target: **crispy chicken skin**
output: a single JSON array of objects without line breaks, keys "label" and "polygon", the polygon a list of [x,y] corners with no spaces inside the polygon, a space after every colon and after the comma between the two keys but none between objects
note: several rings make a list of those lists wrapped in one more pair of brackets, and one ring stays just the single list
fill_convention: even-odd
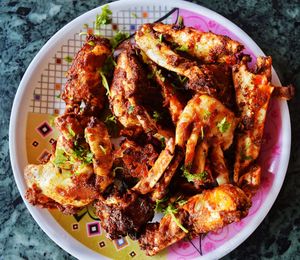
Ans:
[{"label": "crispy chicken skin", "polygon": [[271,68],[272,62],[271,57],[257,57],[257,64],[255,74],[248,69],[247,64],[249,57],[245,56],[238,65],[233,66],[233,77],[236,94],[237,105],[241,116],[242,130],[237,139],[236,154],[236,158],[234,168],[234,180],[237,184],[239,178],[247,169],[259,155],[267,110],[269,102],[273,89],[274,89],[270,82],[271,78]]},{"label": "crispy chicken skin", "polygon": [[168,45],[163,42],[161,42],[158,36],[156,36],[153,30],[153,25],[147,24],[143,24],[135,35],[135,40],[138,46],[152,61],[156,63],[160,66],[166,69],[174,72],[180,75],[187,77],[192,84],[198,86],[198,91],[210,93],[210,89],[208,88],[212,86],[212,79],[210,73],[205,74],[198,66],[197,63],[187,59],[179,55],[171,49]]},{"label": "crispy chicken skin", "polygon": [[102,38],[99,36],[91,35],[87,35],[86,42],[75,57],[67,74],[68,79],[61,97],[66,103],[66,111],[79,111],[81,103],[84,102],[88,109],[92,111],[98,111],[102,109],[104,105],[105,92],[106,92],[101,82],[101,77],[99,71],[103,66],[107,58],[111,53],[111,47],[108,39]]},{"label": "crispy chicken skin", "polygon": [[[210,190],[206,190],[202,193],[194,196],[189,199],[186,204],[179,208],[177,213],[174,214],[178,221],[188,230],[190,235],[193,236],[217,230],[233,222],[237,222],[246,216],[251,205],[250,199],[246,195],[241,189],[230,184],[225,184]],[[146,229],[139,240],[141,248],[146,251],[146,254],[151,256],[156,254],[168,246],[182,239],[187,235],[176,223],[170,214],[166,214],[159,223],[155,223],[147,224]]]},{"label": "crispy chicken skin", "polygon": [[148,88],[145,85],[149,84],[146,75],[141,66],[140,62],[139,62],[133,49],[127,44],[120,53],[117,60],[117,64],[110,90],[111,94],[109,98],[112,112],[125,128],[134,129],[139,133],[143,129],[146,133],[151,132],[156,132],[157,130],[156,124],[143,106],[139,104],[138,96],[137,95],[140,88]]},{"label": "crispy chicken skin", "polygon": [[[196,94],[188,103],[180,116],[176,129],[176,144],[184,149],[185,149],[185,167],[189,169],[194,173],[201,173],[204,171],[205,163],[209,148],[212,144],[216,147],[218,147],[218,157],[220,161],[223,158],[222,151],[228,149],[232,142],[233,141],[234,131],[238,121],[233,112],[226,108],[221,102],[214,98],[209,96]],[[226,180],[229,178],[224,176],[224,173],[228,174],[228,170],[224,171],[224,169],[218,173]],[[225,167],[225,163],[221,163]]]},{"label": "crispy chicken skin", "polygon": [[111,170],[113,163],[112,145],[110,139],[108,132],[104,123],[100,122],[99,120],[92,116],[88,125],[85,129],[85,136],[86,140],[89,145],[90,149],[93,154],[93,162],[94,172],[96,175],[96,183],[99,188],[100,192],[103,192],[110,183],[111,185],[113,178],[111,174]]},{"label": "crispy chicken skin", "polygon": [[124,194],[120,194],[117,192],[113,192],[106,198],[100,198],[95,204],[97,214],[101,221],[101,225],[105,230],[111,239],[116,239],[128,235],[134,238],[140,231],[148,221],[151,221],[154,215],[154,207],[152,203],[146,198],[144,198],[133,192],[128,192]]},{"label": "crispy chicken skin", "polygon": [[170,138],[166,144],[166,148],[162,151],[155,162],[153,166],[149,171],[146,177],[141,179],[133,188],[133,190],[139,192],[139,193],[144,194],[148,193],[153,190],[153,188],[155,185],[159,180],[166,170],[170,164],[174,156],[174,151],[175,147],[173,138]]},{"label": "crispy chicken skin", "polygon": [[143,146],[138,145],[136,142],[126,139],[122,143],[119,149],[115,151],[114,156],[115,163],[120,167],[122,167],[123,173],[129,177],[137,178],[141,179],[147,177],[149,169],[153,166],[158,156],[158,154],[155,150],[152,144],[147,144]]},{"label": "crispy chicken skin", "polygon": [[[81,207],[90,203],[99,195],[94,185],[93,168],[91,164],[83,164],[81,160],[72,156],[73,151],[68,148],[65,148],[64,137],[60,136],[57,143],[55,152],[47,163],[38,165],[29,164],[25,169],[25,180],[29,189],[27,192],[27,197],[32,202],[36,201],[42,206],[46,207],[51,205],[46,203],[52,200],[64,207]],[[61,153],[64,153],[63,158],[62,157]],[[33,195],[39,196],[34,198]],[[47,196],[50,200],[46,200]],[[41,205],[44,201],[45,205]],[[60,162],[59,166],[56,165]]]},{"label": "crispy chicken skin", "polygon": [[239,52],[245,47],[238,42],[233,40],[226,36],[222,35],[218,35],[211,32],[202,32],[195,29],[191,27],[185,27],[181,28],[176,25],[158,23],[153,26],[154,31],[161,34],[169,41],[177,43],[180,47],[184,47],[189,54],[196,57],[201,61],[207,63],[220,63],[235,64],[236,60],[235,55]]}]

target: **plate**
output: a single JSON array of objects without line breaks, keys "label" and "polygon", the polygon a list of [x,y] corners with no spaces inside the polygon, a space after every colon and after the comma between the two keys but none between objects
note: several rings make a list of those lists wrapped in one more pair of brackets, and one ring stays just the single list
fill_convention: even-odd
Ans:
[{"label": "plate", "polygon": [[[51,144],[58,134],[52,125],[53,117],[64,110],[64,104],[58,97],[66,81],[65,74],[70,65],[70,60],[80,48],[85,38],[79,32],[95,32],[95,26],[94,21],[97,13],[101,13],[101,6],[88,12],[75,19],[60,30],[46,43],[33,60],[24,75],[17,92],[12,109],[9,134],[10,138],[10,154],[15,180],[23,199],[26,189],[23,173],[24,167],[29,163],[39,163],[50,151]],[[291,134],[289,113],[286,101],[272,99],[269,106],[261,153],[259,159],[263,170],[261,187],[253,199],[253,203],[248,216],[238,223],[234,223],[219,230],[189,241],[181,241],[165,250],[151,259],[215,259],[224,256],[243,242],[258,226],[267,214],[274,202],[281,188],[289,162]],[[25,204],[35,220],[49,237],[67,252],[80,259],[104,259],[108,258],[121,259],[144,259],[148,258],[139,248],[138,243],[126,237],[112,241],[106,238],[105,233],[101,228],[97,217],[91,207],[85,209],[73,216],[66,216],[55,210],[46,210],[31,206],[25,199]],[[194,4],[182,1],[125,0],[108,4],[113,13],[113,24],[102,27],[100,33],[105,36],[110,37],[119,30],[133,33],[140,24],[151,22],[163,17],[166,23],[174,22],[179,14],[183,16],[186,25],[205,31],[210,31],[228,36],[243,43],[246,48],[245,52],[251,55],[255,62],[255,57],[264,54],[252,39],[238,27],[227,19],[208,9]],[[272,84],[281,85],[274,69]]]}]

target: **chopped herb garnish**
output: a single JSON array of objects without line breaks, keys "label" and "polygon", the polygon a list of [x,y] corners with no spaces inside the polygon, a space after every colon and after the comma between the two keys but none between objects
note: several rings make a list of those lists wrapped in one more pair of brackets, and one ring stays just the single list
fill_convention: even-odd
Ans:
[{"label": "chopped herb garnish", "polygon": [[165,138],[163,137],[160,139],[162,148],[163,149],[166,147]]},{"label": "chopped herb garnish", "polygon": [[95,46],[95,42],[91,41],[87,42],[90,46]]},{"label": "chopped herb garnish", "polygon": [[69,56],[65,56],[67,57],[64,57],[64,59],[67,63],[71,63],[73,60],[73,58]]},{"label": "chopped herb garnish", "polygon": [[189,79],[187,77],[178,75],[178,78],[181,84],[185,84],[185,82]]},{"label": "chopped herb garnish", "polygon": [[111,10],[110,10],[108,5],[106,5],[102,7],[102,12],[101,14],[97,14],[96,17],[95,25],[97,29],[99,29],[101,25],[110,24],[112,21],[112,16],[111,18],[112,12]]},{"label": "chopped herb garnish", "polygon": [[182,16],[179,16],[178,18],[178,22],[177,22],[180,27],[183,27],[184,25],[184,20]]},{"label": "chopped herb garnish", "polygon": [[217,125],[218,128],[221,133],[225,133],[230,127],[231,125],[227,120],[225,116]]},{"label": "chopped herb garnish", "polygon": [[128,114],[129,114],[133,113],[134,109],[134,106],[130,105],[128,109]]},{"label": "chopped herb garnish", "polygon": [[117,123],[116,119],[114,115],[108,115],[105,120],[104,122],[107,123],[111,123],[109,122],[116,124]]},{"label": "chopped herb garnish", "polygon": [[177,225],[180,228],[186,233],[190,232],[181,224],[180,220],[175,217],[175,214],[178,213],[178,210],[174,205],[170,204],[172,205],[168,205],[168,206],[165,210],[165,215],[170,214],[173,220]]},{"label": "chopped herb garnish", "polygon": [[138,18],[137,14],[134,12],[132,12],[131,15],[133,18]]},{"label": "chopped herb garnish", "polygon": [[88,28],[88,24],[86,22],[84,25],[83,23],[83,28]]},{"label": "chopped herb garnish", "polygon": [[61,98],[61,94],[60,93],[56,95],[56,98],[60,99]]},{"label": "chopped herb garnish", "polygon": [[211,113],[210,111],[206,110],[205,109],[203,113],[204,115],[204,119],[208,119],[210,117]]},{"label": "chopped herb garnish", "polygon": [[159,36],[159,41],[162,42],[163,40],[163,35],[161,33]]},{"label": "chopped herb garnish", "polygon": [[106,152],[106,148],[101,145],[99,145],[100,148],[104,155],[105,154],[106,156],[107,150]]},{"label": "chopped herb garnish", "polygon": [[156,200],[155,203],[156,201],[155,211],[158,212],[164,212],[165,206],[164,208],[164,204],[163,206],[164,202],[165,202],[169,199],[167,196],[161,199]]},{"label": "chopped herb garnish", "polygon": [[68,127],[68,131],[71,138],[75,137],[76,135],[71,126],[69,124]]},{"label": "chopped herb garnish", "polygon": [[153,119],[156,121],[158,121],[162,118],[159,112],[155,111],[153,113]]},{"label": "chopped herb garnish", "polygon": [[186,167],[182,166],[181,169],[183,172],[184,177],[186,178],[188,182],[194,182],[196,180],[200,180],[204,181],[206,180],[208,176],[208,172],[206,171],[202,171],[204,172],[194,174],[190,173],[190,172]]},{"label": "chopped herb garnish", "polygon": [[111,40],[111,44],[113,48],[117,47],[119,43],[130,37],[130,34],[128,32],[124,32],[118,31],[115,35]]},{"label": "chopped herb garnish", "polygon": [[100,71],[100,74],[102,78],[102,84],[104,88],[105,88],[107,92],[106,91],[106,95],[110,96],[110,91],[108,83],[106,77],[102,71]]},{"label": "chopped herb garnish", "polygon": [[65,151],[62,149],[58,149],[60,148],[56,149],[55,154],[55,159],[53,161],[54,165],[59,166],[57,167],[64,165],[67,161],[67,157],[65,155]]},{"label": "chopped herb garnish", "polygon": [[92,163],[93,157],[93,153],[92,152],[88,152],[85,157],[84,160],[85,163],[88,164]]},{"label": "chopped herb garnish", "polygon": [[188,46],[184,45],[178,47],[174,50],[182,51],[183,52],[187,52],[188,50]]}]

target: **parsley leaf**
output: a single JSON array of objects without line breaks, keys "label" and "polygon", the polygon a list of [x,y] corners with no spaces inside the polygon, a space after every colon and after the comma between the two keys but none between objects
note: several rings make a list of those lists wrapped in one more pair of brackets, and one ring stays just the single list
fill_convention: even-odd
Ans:
[{"label": "parsley leaf", "polygon": [[160,212],[164,212],[165,206],[163,204],[169,199],[167,196],[161,199],[156,200],[155,203],[156,203],[155,207],[155,211]]},{"label": "parsley leaf", "polygon": [[225,116],[217,125],[218,128],[221,133],[225,133],[230,127],[231,125],[227,120]]},{"label": "parsley leaf", "polygon": [[162,42],[163,40],[163,35],[161,33],[159,36],[159,41]]},{"label": "parsley leaf", "polygon": [[200,180],[204,181],[206,180],[208,176],[208,172],[206,171],[202,171],[204,172],[194,174],[190,173],[190,172],[186,167],[182,166],[181,169],[183,172],[184,177],[186,178],[188,182],[194,182],[196,180]]},{"label": "parsley leaf", "polygon": [[203,113],[204,115],[204,119],[208,119],[210,117],[211,113],[210,111],[206,110],[205,109]]},{"label": "parsley leaf", "polygon": [[110,96],[110,91],[109,86],[105,75],[102,70],[101,72],[100,70],[100,74],[102,78],[102,84],[104,88],[105,88],[107,92],[106,91],[106,95]]},{"label": "parsley leaf", "polygon": [[124,32],[118,31],[112,39],[110,40],[112,47],[113,48],[117,47],[119,43],[126,39],[130,37],[130,34],[128,32]]},{"label": "parsley leaf", "polygon": [[87,42],[90,46],[95,46],[95,42],[91,41]]},{"label": "parsley leaf", "polygon": [[101,14],[97,14],[96,17],[95,25],[97,29],[100,28],[101,25],[110,24],[112,20],[111,14],[112,16],[112,11],[110,10],[108,5],[106,5],[102,7],[102,12]]},{"label": "parsley leaf", "polygon": [[165,137],[163,137],[160,139],[162,148],[163,150],[166,146],[166,142]]},{"label": "parsley leaf", "polygon": [[114,115],[108,115],[105,120],[104,122],[107,123],[111,123],[109,122],[116,124],[117,123],[116,119]]}]

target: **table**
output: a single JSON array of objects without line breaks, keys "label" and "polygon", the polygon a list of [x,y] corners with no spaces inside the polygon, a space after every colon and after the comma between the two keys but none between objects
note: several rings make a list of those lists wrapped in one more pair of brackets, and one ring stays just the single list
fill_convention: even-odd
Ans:
[{"label": "table", "polygon": [[[8,132],[10,113],[14,97],[20,81],[27,67],[38,51],[54,33],[77,16],[108,1],[97,0],[88,1],[54,0],[36,0],[24,1],[2,0],[0,4],[0,116],[0,206],[1,210],[0,227],[0,259],[74,259],[48,238],[48,237],[37,225],[27,210],[21,198],[14,181],[9,159]],[[238,25],[253,38],[266,54],[273,56],[273,64],[283,84],[293,83],[300,91],[300,6],[298,2],[289,0],[283,1],[238,1],[204,0],[202,1],[193,1],[211,9],[223,15]],[[285,182],[277,200],[266,218],[253,234],[241,245],[223,259],[300,259],[300,119],[300,99],[298,94],[289,104],[292,127],[292,146],[290,162]]]}]

